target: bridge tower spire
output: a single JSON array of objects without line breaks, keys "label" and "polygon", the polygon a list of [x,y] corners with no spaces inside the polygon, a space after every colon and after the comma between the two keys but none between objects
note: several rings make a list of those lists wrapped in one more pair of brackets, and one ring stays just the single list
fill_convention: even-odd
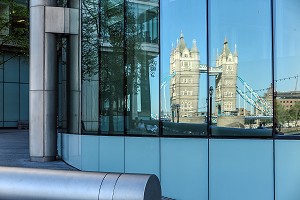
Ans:
[{"label": "bridge tower spire", "polygon": [[231,52],[228,45],[228,41],[225,36],[223,47],[221,54],[217,56],[216,63],[216,67],[221,67],[222,71],[216,78],[216,99],[215,101],[216,111],[215,111],[217,115],[237,115],[236,94],[237,96],[236,89],[237,83],[238,57],[237,50],[235,44],[235,50],[233,54]]},{"label": "bridge tower spire", "polygon": [[193,40],[193,44],[191,49],[188,48],[184,39],[183,33],[181,32],[179,41],[178,41],[176,49],[173,50],[170,57],[170,75],[175,74],[170,81],[170,104],[172,119],[173,122],[200,123],[205,121],[199,121],[198,112],[199,90],[200,68],[200,55],[196,44],[196,40]]}]

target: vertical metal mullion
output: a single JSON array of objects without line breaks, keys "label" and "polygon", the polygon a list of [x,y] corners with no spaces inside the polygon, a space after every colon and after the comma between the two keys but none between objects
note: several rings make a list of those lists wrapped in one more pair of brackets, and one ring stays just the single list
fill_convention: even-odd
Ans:
[{"label": "vertical metal mullion", "polygon": [[127,106],[127,95],[126,97],[127,91],[126,67],[127,63],[127,40],[126,36],[127,32],[127,26],[126,28],[127,22],[127,15],[126,17],[127,12],[127,8],[126,1],[128,0],[123,0],[124,5],[123,10],[123,14],[124,22],[123,26],[124,30],[123,39],[123,96],[124,100],[123,111],[124,125],[123,123],[124,129],[124,151],[124,164],[123,162],[124,170],[124,174],[126,171],[126,138],[125,136],[127,135],[126,124]]},{"label": "vertical metal mullion", "polygon": [[20,79],[21,73],[21,61],[20,63],[21,58],[22,57],[18,56],[19,75],[18,80],[19,80],[18,85],[19,85],[19,89],[18,94],[19,92],[19,98],[18,96],[19,101],[18,105],[19,111],[18,119],[21,120],[21,97],[20,99],[21,95],[21,77]]},{"label": "vertical metal mullion", "polygon": [[210,25],[209,22],[209,0],[206,0],[206,42],[207,40],[206,46],[207,56],[206,54],[207,64],[207,106],[207,146],[208,144],[207,149],[207,163],[208,161],[207,168],[207,184],[208,182],[207,190],[207,194],[208,200],[210,199],[210,138],[212,134],[211,131],[211,125],[212,124],[208,123],[208,119],[210,119],[210,118],[211,113],[209,113],[210,109],[210,106],[213,106],[211,105],[209,105],[209,92],[210,82],[209,75],[210,57],[209,55],[210,51],[209,32]]},{"label": "vertical metal mullion", "polygon": [[159,57],[159,83],[158,87],[159,95],[159,107],[158,120],[159,124],[158,125],[159,147],[159,179],[162,180],[161,178],[162,170],[162,162],[161,164],[162,159],[161,144],[162,128],[161,113],[161,88],[160,90],[161,82],[161,58],[162,60],[161,53],[161,16],[161,2],[162,1],[158,0],[158,27],[157,31],[158,31],[157,35],[158,39]]},{"label": "vertical metal mullion", "polygon": [[272,87],[273,85],[272,92],[272,97],[273,103],[272,101],[273,107],[273,127],[272,132],[273,152],[273,194],[274,200],[276,200],[276,164],[275,166],[276,158],[275,152],[276,150],[275,145],[275,141],[276,121],[275,103],[276,101],[275,90],[275,47],[275,25],[276,19],[274,15],[276,7],[276,2],[275,4],[274,0],[270,0],[271,12],[271,30],[272,32],[271,37],[272,41],[271,46],[272,59],[271,57],[272,69]]},{"label": "vertical metal mullion", "polygon": [[127,112],[127,76],[126,72],[127,60],[127,6],[126,1],[128,0],[124,0],[123,14],[124,20],[123,29],[124,27],[123,44],[123,94],[124,102],[123,109],[124,125],[123,123],[124,129],[124,135],[127,135],[127,125],[126,127],[127,119],[126,120]]},{"label": "vertical metal mullion", "polygon": [[101,66],[102,56],[101,45],[100,40],[102,36],[101,33],[102,29],[101,24],[102,17],[101,19],[101,0],[98,0],[98,16],[99,22],[98,20],[99,31],[97,44],[98,46],[97,48],[98,52],[97,56],[98,54],[98,94],[97,92],[98,98],[98,114],[100,117],[99,116],[97,120],[98,122],[98,134],[101,134],[102,125],[101,122],[101,116],[102,112],[101,107],[101,70],[102,70],[100,66]]},{"label": "vertical metal mullion", "polygon": [[3,69],[2,78],[2,95],[3,99],[2,106],[1,104],[0,107],[1,105],[2,107],[2,112],[3,110],[2,115],[2,125],[4,128],[4,120],[5,122],[4,115],[5,117],[4,112],[4,106],[5,108],[4,103],[4,72],[5,68],[4,65],[5,67],[4,63],[5,65],[4,61],[5,57],[4,59],[4,53],[2,56],[2,60],[3,64],[2,65]]},{"label": "vertical metal mullion", "polygon": [[161,22],[161,5],[160,0],[158,0],[158,19],[158,34],[158,40],[159,58],[159,75],[158,73],[159,79],[159,83],[158,87],[159,95],[159,103],[158,124],[158,136],[161,137],[162,135],[162,129],[161,112],[161,88],[160,90],[161,82],[161,58],[162,60],[161,55]]}]

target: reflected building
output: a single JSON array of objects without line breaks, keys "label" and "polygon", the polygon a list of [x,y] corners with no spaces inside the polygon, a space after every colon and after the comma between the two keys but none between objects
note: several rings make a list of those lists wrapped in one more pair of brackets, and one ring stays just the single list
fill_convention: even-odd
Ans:
[{"label": "reflected building", "polygon": [[204,118],[198,116],[199,89],[200,69],[200,55],[196,44],[196,40],[193,41],[193,45],[191,49],[188,48],[185,42],[183,34],[181,32],[180,38],[177,42],[176,47],[172,49],[170,60],[170,74],[173,74],[170,83],[170,101],[172,113],[172,121],[175,122],[197,123],[204,122]]},{"label": "reflected building", "polygon": [[180,38],[175,48],[173,48],[170,57],[170,76],[172,77],[170,83],[170,103],[172,114],[172,122],[203,123],[206,118],[200,116],[198,110],[199,99],[200,77],[200,73],[209,73],[209,76],[216,76],[216,93],[215,104],[216,110],[214,115],[219,116],[227,116],[238,115],[238,112],[236,102],[237,94],[236,90],[237,84],[238,56],[236,46],[233,53],[229,50],[227,38],[225,39],[223,49],[220,55],[217,54],[216,63],[216,67],[212,67],[207,70],[207,65],[200,65],[200,55],[195,40],[193,41],[193,45],[191,49],[187,49],[182,32]]},{"label": "reflected building", "polygon": [[[83,77],[82,92],[82,118],[86,130],[91,131],[107,132],[111,133],[116,132],[122,132],[126,129],[130,129],[134,128],[134,120],[151,120],[151,109],[150,78],[155,73],[157,61],[155,60],[158,56],[159,52],[159,45],[158,1],[85,1],[86,8],[81,9],[84,16],[82,25],[83,33],[82,54],[83,52],[82,71]],[[97,23],[91,23],[96,17]]]},{"label": "reflected building", "polygon": [[276,95],[277,99],[275,100],[278,102],[287,110],[292,108],[297,102],[300,102],[300,91],[290,91],[288,92],[277,92]]},{"label": "reflected building", "polygon": [[217,54],[216,63],[216,67],[221,68],[223,73],[219,73],[216,77],[216,97],[215,101],[216,111],[218,116],[223,115],[237,115],[237,107],[236,103],[237,93],[236,91],[238,71],[238,55],[237,50],[235,44],[235,49],[233,55],[228,46],[228,42],[226,38],[225,39],[223,49],[220,55]]}]

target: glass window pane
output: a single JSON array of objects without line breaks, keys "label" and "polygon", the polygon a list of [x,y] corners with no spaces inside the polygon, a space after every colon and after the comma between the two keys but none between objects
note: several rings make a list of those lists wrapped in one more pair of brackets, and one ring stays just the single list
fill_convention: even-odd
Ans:
[{"label": "glass window pane", "polygon": [[20,84],[20,120],[23,120],[28,121],[29,119],[29,84]]},{"label": "glass window pane", "polygon": [[159,43],[158,23],[159,17],[159,5],[158,0],[149,2],[145,1],[126,1],[126,25],[125,23],[126,39],[126,64],[125,68],[126,72],[127,102],[126,106],[127,134],[154,134],[158,135],[159,96],[159,65],[158,67]]},{"label": "glass window pane", "polygon": [[7,54],[8,55],[4,56],[4,81],[7,82],[19,82],[19,57],[15,57],[15,55],[11,55]]},{"label": "glass window pane", "polygon": [[23,83],[29,83],[29,60],[26,58],[20,58],[20,82]]},{"label": "glass window pane", "polygon": [[82,47],[81,51],[82,59],[82,120],[81,124],[83,133],[90,133],[97,134],[99,129],[99,124],[98,122],[100,118],[99,111],[99,72],[100,64],[99,60],[100,52],[101,47],[99,38],[100,36],[100,25],[99,16],[100,4],[98,1],[90,0],[83,0],[82,3]]},{"label": "glass window pane", "polygon": [[3,65],[0,65],[0,82],[3,82]]},{"label": "glass window pane", "polygon": [[116,134],[124,134],[125,113],[124,78],[125,78],[124,69],[125,60],[124,59],[124,45],[125,41],[124,28],[124,0],[103,0],[96,4],[100,4],[100,17],[98,18],[100,23],[100,31],[97,33],[101,40],[98,43],[98,54],[99,62],[98,60],[99,88],[99,116],[100,114],[99,130],[101,133]]},{"label": "glass window pane", "polygon": [[17,83],[4,83],[4,121],[11,122],[13,121],[16,122],[19,120],[19,84]]},{"label": "glass window pane", "polygon": [[[209,64],[212,68],[210,74],[210,101],[212,105],[211,113],[212,135],[243,136],[272,136],[272,121],[273,117],[272,98],[272,46],[271,5],[270,0],[254,0],[240,1],[230,0],[226,1],[218,0],[211,0],[209,6]],[[244,129],[256,129],[252,131]]]},{"label": "glass window pane", "polygon": [[300,128],[300,87],[299,78],[300,70],[299,66],[300,50],[300,2],[296,0],[276,0],[275,21],[275,45],[276,49],[275,54],[275,82],[276,100],[275,104],[277,133],[287,135],[299,134]]},{"label": "glass window pane", "polygon": [[160,87],[161,91],[161,118],[163,126],[163,135],[174,135],[193,136],[206,135],[207,131],[207,68],[208,68],[206,56],[207,39],[206,35],[207,31],[206,20],[206,1],[204,0],[178,0],[174,1],[161,1],[161,71],[161,83]]},{"label": "glass window pane", "polygon": [[100,1],[84,0],[82,4],[82,75],[83,79],[82,90],[82,116],[85,132],[91,132],[106,134],[124,134],[125,131],[129,134],[142,134],[140,133],[158,134],[159,90],[158,56],[159,52],[158,15],[158,1],[153,1],[149,2],[143,1],[105,0]]}]

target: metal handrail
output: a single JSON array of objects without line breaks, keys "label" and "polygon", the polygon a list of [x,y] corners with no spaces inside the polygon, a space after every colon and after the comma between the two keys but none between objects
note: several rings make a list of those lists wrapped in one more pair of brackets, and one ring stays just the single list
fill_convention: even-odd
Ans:
[{"label": "metal handrail", "polygon": [[154,175],[132,174],[103,173],[75,171],[56,170],[27,168],[5,167],[0,167],[0,199],[11,200],[72,200],[107,200],[111,199],[118,200],[161,200],[161,188],[158,178]]}]

